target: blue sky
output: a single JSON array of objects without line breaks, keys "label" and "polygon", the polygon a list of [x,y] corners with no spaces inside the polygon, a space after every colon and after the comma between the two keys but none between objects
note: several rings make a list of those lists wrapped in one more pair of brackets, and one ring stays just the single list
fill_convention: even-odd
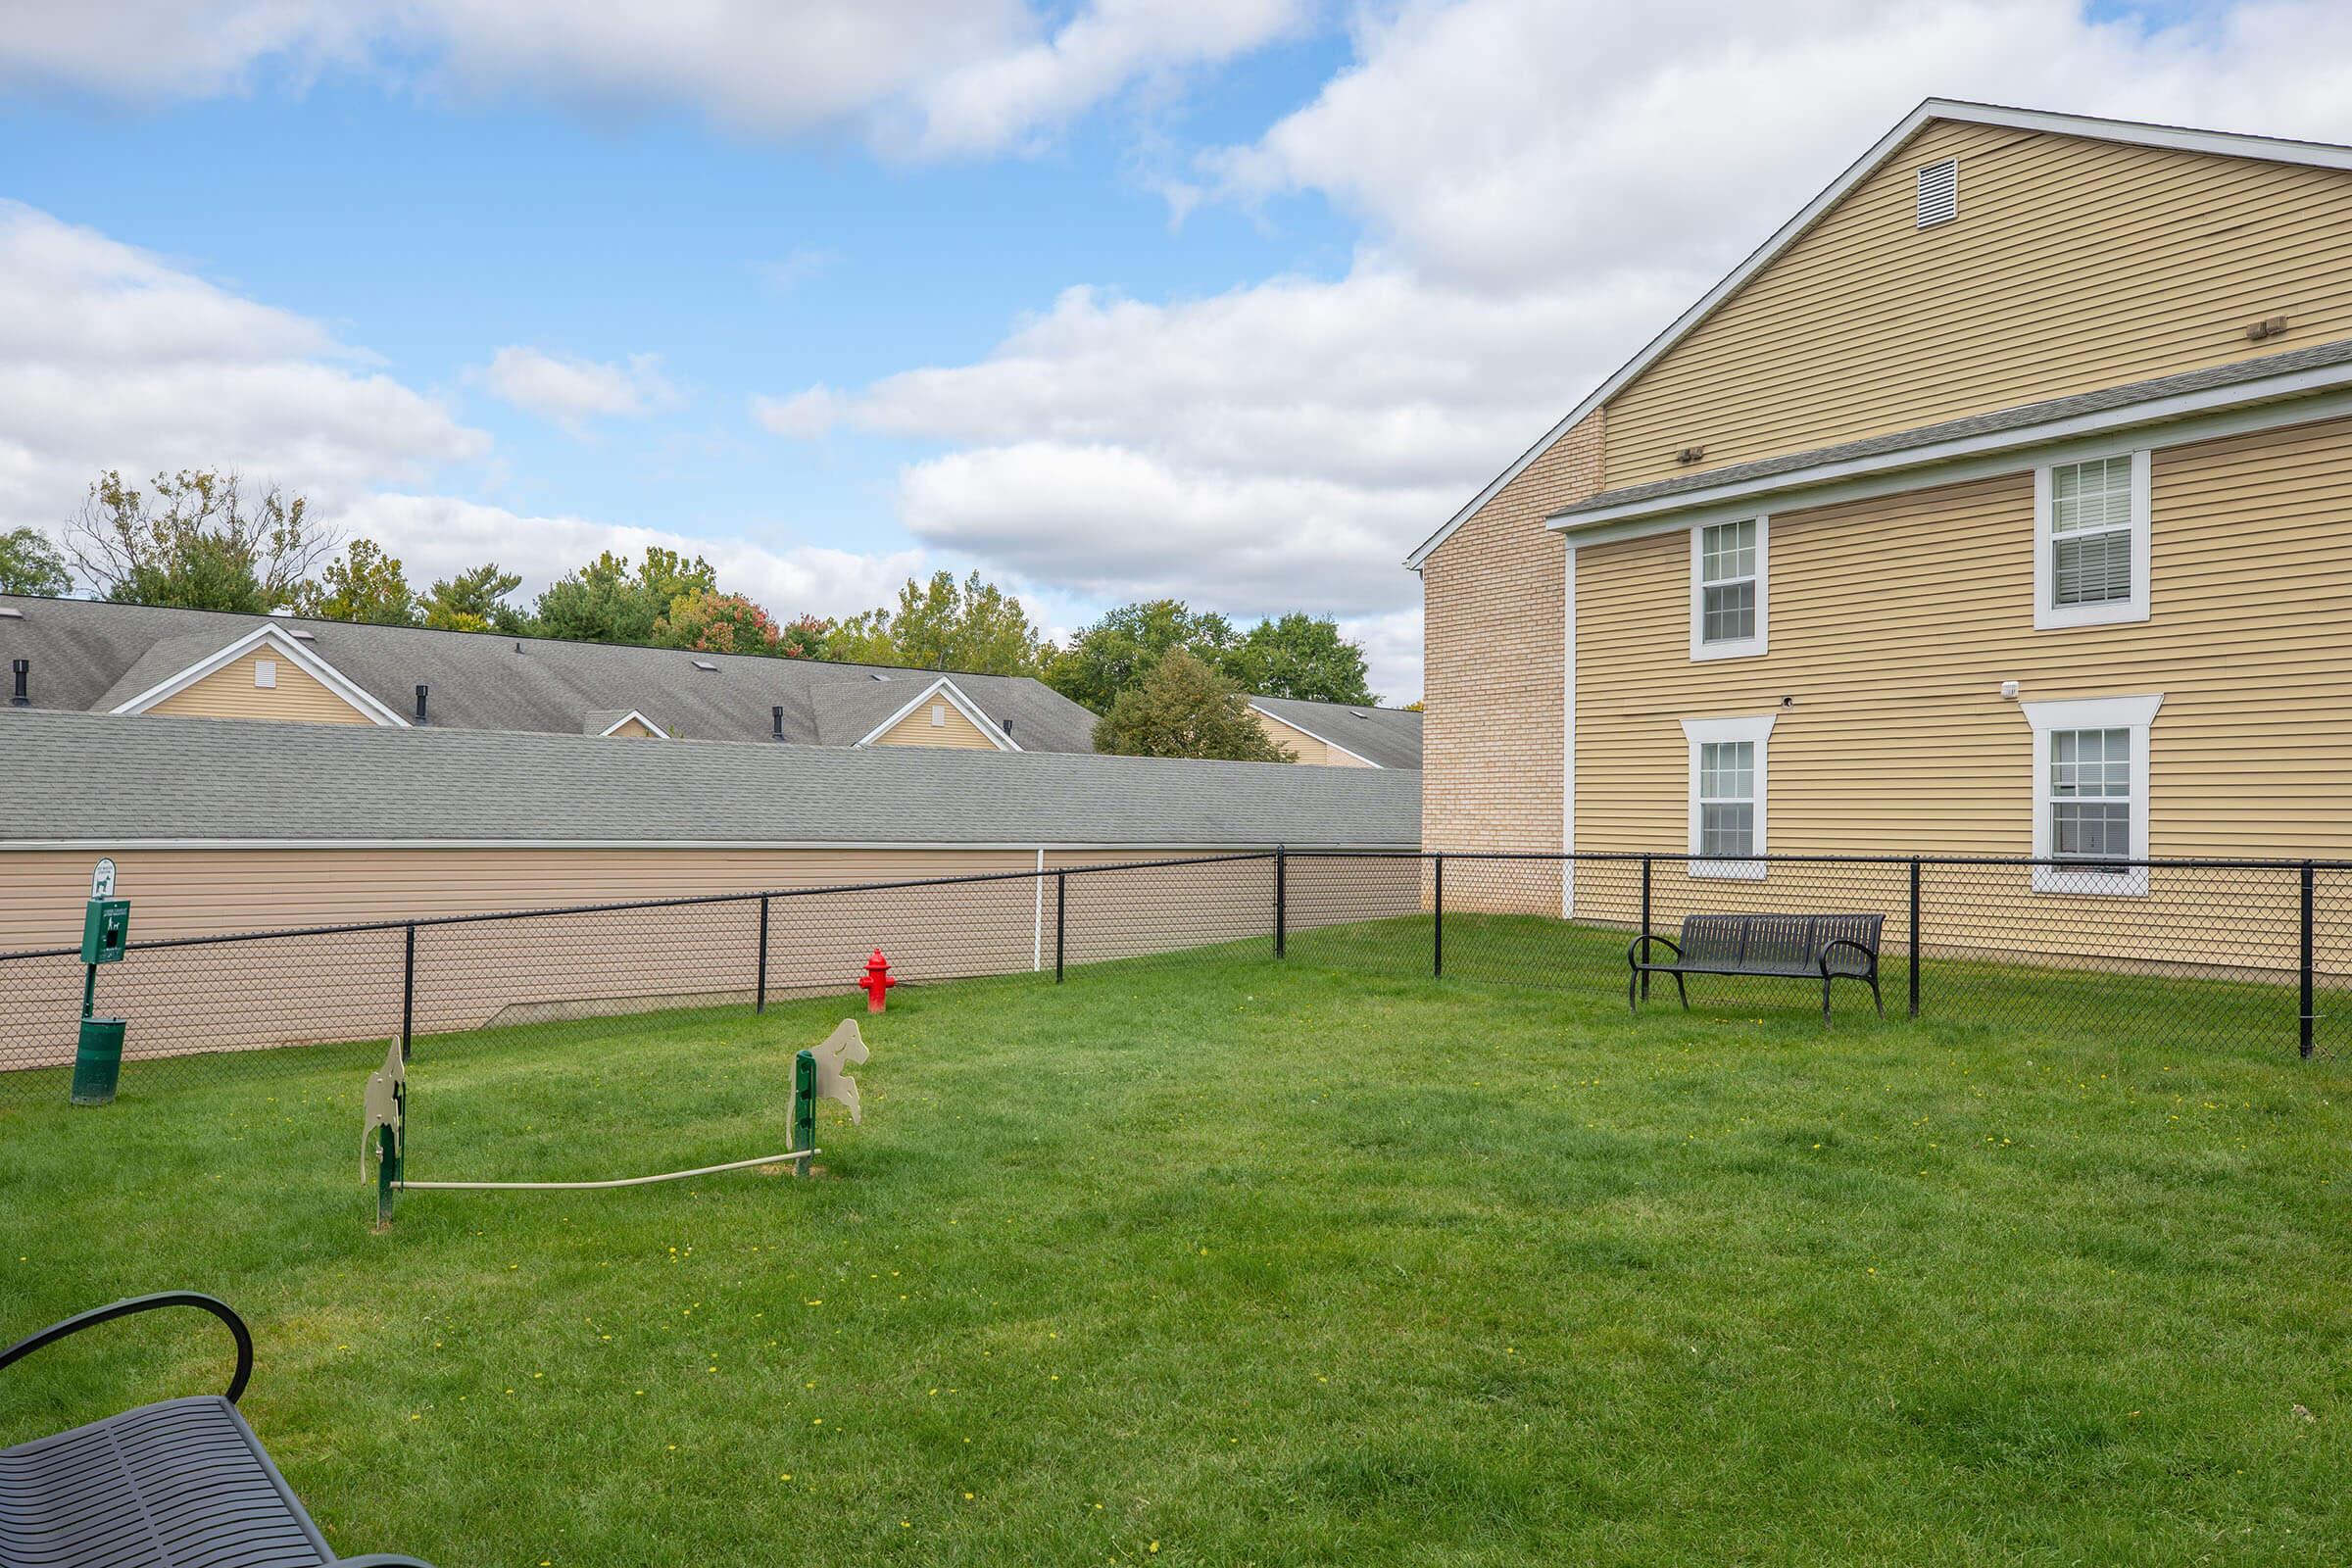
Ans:
[{"label": "blue sky", "polygon": [[92,1],[28,8],[0,44],[0,525],[59,526],[91,472],[224,463],[310,492],[338,526],[385,539],[419,579],[495,556],[540,582],[600,547],[690,540],[775,611],[842,612],[878,600],[907,570],[975,566],[1016,587],[1056,630],[1125,598],[1168,591],[1247,617],[1298,607],[1336,614],[1373,650],[1377,685],[1397,701],[1418,695],[1418,583],[1396,562],[1481,482],[1925,93],[2323,137],[2350,133],[2341,8],[2074,5],[1978,0],[1909,11],[1830,0],[1781,10],[1695,0],[1642,11],[1502,0],[1346,9],[1299,0],[1079,0],[1033,12],[1009,1],[672,8],[522,0],[504,8],[202,0],[161,10]]}]

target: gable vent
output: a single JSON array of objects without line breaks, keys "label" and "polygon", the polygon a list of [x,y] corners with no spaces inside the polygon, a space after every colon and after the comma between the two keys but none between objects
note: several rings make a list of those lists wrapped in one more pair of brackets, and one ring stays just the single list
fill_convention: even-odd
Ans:
[{"label": "gable vent", "polygon": [[1957,159],[1947,159],[1917,170],[1917,191],[1916,227],[1923,228],[1952,220],[1957,215]]}]

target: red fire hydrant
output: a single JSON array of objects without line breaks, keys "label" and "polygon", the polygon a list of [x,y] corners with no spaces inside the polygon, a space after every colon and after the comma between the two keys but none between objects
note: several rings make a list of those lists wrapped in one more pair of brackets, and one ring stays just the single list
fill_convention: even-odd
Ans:
[{"label": "red fire hydrant", "polygon": [[899,982],[889,974],[888,963],[882,952],[877,948],[868,960],[860,985],[869,995],[869,1012],[879,1013],[885,1010],[886,992]]}]

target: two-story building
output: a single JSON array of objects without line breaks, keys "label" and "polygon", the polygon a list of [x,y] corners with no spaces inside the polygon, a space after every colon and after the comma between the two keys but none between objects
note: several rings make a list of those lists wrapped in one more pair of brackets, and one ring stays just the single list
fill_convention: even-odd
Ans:
[{"label": "two-story building", "polygon": [[[1559,422],[1415,552],[1427,616],[1425,840],[1432,849],[1630,851],[1724,857],[1674,866],[1690,897],[1755,902],[1784,872],[1741,856],[1893,852],[2049,857],[2019,895],[2049,909],[2151,894],[2141,856],[2297,857],[2352,854],[2352,148],[1928,100]],[[1526,901],[1577,909],[1576,877],[1554,874]]]}]

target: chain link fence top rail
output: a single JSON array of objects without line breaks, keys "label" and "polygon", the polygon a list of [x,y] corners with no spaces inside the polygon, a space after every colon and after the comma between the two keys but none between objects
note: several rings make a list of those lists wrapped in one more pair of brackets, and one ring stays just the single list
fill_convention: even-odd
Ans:
[{"label": "chain link fence top rail", "polygon": [[[1629,940],[1644,930],[1670,936],[1693,913],[1874,913],[1884,917],[1880,976],[1889,1011],[1990,1026],[2113,1030],[2121,1018],[2202,1038],[2313,1046],[2352,986],[2352,865],[2331,861],[2150,860],[2100,868],[2000,858],[1831,856],[1716,859],[1683,855],[1269,851],[1101,863],[1046,863],[1028,870],[132,943],[125,961],[99,970],[98,1010],[130,1019],[125,1055],[144,1076],[290,1046],[342,1045],[368,1060],[391,1039],[553,1026],[573,1020],[686,1007],[757,1009],[772,999],[854,991],[866,953],[881,948],[900,981],[919,983],[992,975],[1053,975],[1099,962],[1243,951],[1401,975],[1624,992]],[[45,1079],[72,1059],[83,977],[76,949],[0,955],[0,1084]],[[1746,1008],[1806,1006],[1800,988],[1754,979],[1693,981],[1695,1004]]]}]

